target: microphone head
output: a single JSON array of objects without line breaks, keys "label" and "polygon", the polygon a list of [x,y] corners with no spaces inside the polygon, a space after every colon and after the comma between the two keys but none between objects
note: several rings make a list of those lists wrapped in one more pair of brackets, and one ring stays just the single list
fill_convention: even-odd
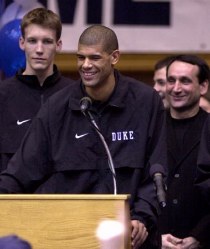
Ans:
[{"label": "microphone head", "polygon": [[87,97],[83,97],[80,101],[80,108],[82,112],[84,112],[89,109],[89,108],[92,104],[92,102],[91,98],[86,96]]},{"label": "microphone head", "polygon": [[149,173],[152,178],[153,178],[154,174],[159,173],[163,175],[164,177],[166,174],[166,173],[163,166],[162,165],[157,163],[158,164],[155,164],[151,165]]}]

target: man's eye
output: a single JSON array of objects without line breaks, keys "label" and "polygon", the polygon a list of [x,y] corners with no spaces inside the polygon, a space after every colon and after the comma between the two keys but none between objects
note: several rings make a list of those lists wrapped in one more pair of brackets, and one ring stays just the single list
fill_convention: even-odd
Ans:
[{"label": "man's eye", "polygon": [[184,84],[188,84],[192,82],[191,80],[187,78],[183,78],[182,80],[181,78],[181,82]]},{"label": "man's eye", "polygon": [[28,42],[32,44],[36,43],[36,40],[34,39],[29,39]]},{"label": "man's eye", "polygon": [[167,81],[161,80],[157,80],[157,83],[162,86],[165,86],[166,82]]},{"label": "man's eye", "polygon": [[172,78],[168,78],[167,81],[167,82],[172,83],[176,82],[174,81],[176,80]]},{"label": "man's eye", "polygon": [[52,44],[54,42],[51,40],[44,40],[44,42],[42,43],[47,44]]},{"label": "man's eye", "polygon": [[82,56],[77,55],[77,59],[80,60],[84,60],[84,57]]},{"label": "man's eye", "polygon": [[102,58],[101,57],[95,56],[90,59],[94,60],[98,60]]}]

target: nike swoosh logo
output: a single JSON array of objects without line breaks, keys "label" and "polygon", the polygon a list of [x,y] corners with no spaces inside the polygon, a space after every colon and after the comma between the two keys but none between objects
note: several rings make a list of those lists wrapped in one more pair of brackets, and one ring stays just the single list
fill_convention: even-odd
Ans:
[{"label": "nike swoosh logo", "polygon": [[27,122],[31,120],[32,119],[29,119],[21,121],[17,120],[17,125],[22,125],[22,124]]},{"label": "nike swoosh logo", "polygon": [[79,139],[89,134],[90,133],[84,133],[86,134],[82,134],[80,135],[76,134],[75,137],[77,139]]}]

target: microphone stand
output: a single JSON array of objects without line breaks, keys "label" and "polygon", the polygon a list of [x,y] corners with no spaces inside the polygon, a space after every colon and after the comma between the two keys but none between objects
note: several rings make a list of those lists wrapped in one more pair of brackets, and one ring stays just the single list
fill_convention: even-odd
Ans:
[{"label": "microphone stand", "polygon": [[[106,142],[104,137],[101,132],[93,117],[89,111],[87,111],[89,118],[89,119],[99,136],[103,144],[105,149],[108,156],[108,164],[111,171],[113,180],[114,194],[115,196],[117,193],[117,189],[116,178],[116,174],[113,161],[109,148]],[[81,112],[86,116],[85,110]]]}]

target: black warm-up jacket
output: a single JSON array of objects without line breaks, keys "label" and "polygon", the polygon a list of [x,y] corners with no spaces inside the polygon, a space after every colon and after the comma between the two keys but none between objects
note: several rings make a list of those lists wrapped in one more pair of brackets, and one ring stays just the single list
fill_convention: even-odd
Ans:
[{"label": "black warm-up jacket", "polygon": [[47,99],[55,93],[72,83],[73,83],[73,80],[62,76],[54,64],[54,73],[46,79],[41,87],[37,77],[33,75],[23,75],[21,70],[13,77],[7,79],[0,83],[0,152],[0,171],[4,170],[6,167],[10,158],[12,157],[17,150],[25,133],[30,125],[32,120],[39,110],[41,106],[45,103]]},{"label": "black warm-up jacket", "polygon": [[[7,169],[0,176],[0,192],[7,193],[50,193],[91,194],[113,194],[113,184],[112,175],[108,166],[107,155],[98,135],[88,120],[80,111],[80,99],[86,95],[81,81],[77,82],[48,99],[47,103],[42,107],[25,136],[19,149],[10,162]],[[112,155],[116,172],[117,190],[118,194],[131,194],[130,207],[131,219],[137,219],[144,222],[149,232],[149,236],[145,244],[147,248],[160,248],[157,232],[158,205],[153,181],[148,172],[151,165],[155,163],[165,164],[165,147],[162,130],[164,117],[164,109],[158,93],[150,87],[140,82],[122,75],[115,71],[116,85],[113,93],[107,102],[102,104],[95,102],[90,109],[91,113],[105,138]]]}]

